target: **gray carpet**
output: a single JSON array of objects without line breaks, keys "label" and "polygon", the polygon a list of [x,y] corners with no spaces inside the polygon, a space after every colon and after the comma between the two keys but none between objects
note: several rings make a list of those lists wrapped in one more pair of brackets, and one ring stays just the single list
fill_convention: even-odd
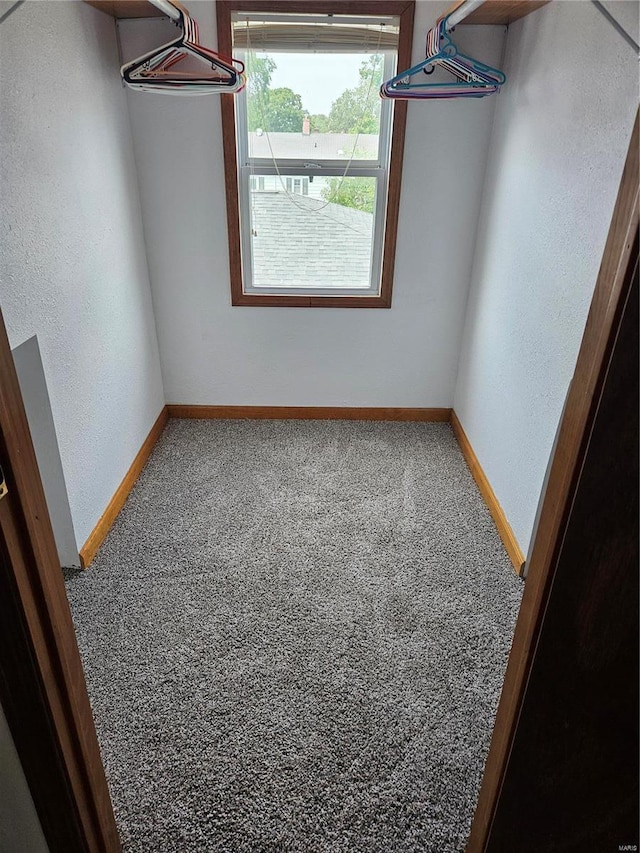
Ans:
[{"label": "gray carpet", "polygon": [[522,590],[447,424],[296,421],[171,421],[90,570],[68,575],[67,585],[106,769],[125,852],[222,851],[226,853],[462,853],[468,835]]}]

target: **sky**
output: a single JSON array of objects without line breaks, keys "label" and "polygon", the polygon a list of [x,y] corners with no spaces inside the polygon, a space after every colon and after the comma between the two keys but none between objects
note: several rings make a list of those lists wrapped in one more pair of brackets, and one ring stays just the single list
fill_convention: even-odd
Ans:
[{"label": "sky", "polygon": [[277,64],[277,68],[272,77],[271,88],[288,87],[301,96],[304,109],[313,114],[328,114],[332,103],[345,89],[355,87],[360,80],[358,70],[365,56],[361,54],[352,55],[338,54],[306,54],[276,53],[270,54]]}]

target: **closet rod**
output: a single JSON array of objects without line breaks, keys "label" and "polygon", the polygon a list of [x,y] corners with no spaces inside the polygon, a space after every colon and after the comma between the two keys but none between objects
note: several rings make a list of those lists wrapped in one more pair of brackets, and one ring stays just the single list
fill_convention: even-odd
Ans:
[{"label": "closet rod", "polygon": [[15,11],[26,1],[24,0],[17,0],[7,11],[0,16],[0,25]]},{"label": "closet rod", "polygon": [[593,3],[602,14],[626,40],[634,49],[638,54],[640,51],[640,47],[626,30],[621,25],[617,20],[603,5],[599,0],[592,0]]},{"label": "closet rod", "polygon": [[447,23],[447,30],[452,29],[469,15],[483,4],[484,0],[467,0],[467,2],[462,3],[449,17]]},{"label": "closet rod", "polygon": [[180,14],[176,8],[172,4],[166,0],[149,0],[152,4],[174,21],[178,21],[180,18]]}]

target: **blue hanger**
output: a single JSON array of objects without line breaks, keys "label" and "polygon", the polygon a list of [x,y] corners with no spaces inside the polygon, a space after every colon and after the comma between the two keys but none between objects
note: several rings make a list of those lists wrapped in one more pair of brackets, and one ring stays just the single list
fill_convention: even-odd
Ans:
[{"label": "blue hanger", "polygon": [[[460,52],[449,36],[447,30],[448,16],[440,21],[427,34],[426,59],[402,72],[383,84],[380,93],[383,98],[416,99],[424,99],[466,97],[483,97],[498,91],[500,86],[506,82],[506,75],[501,71]],[[457,83],[409,83],[410,78],[421,71],[430,74],[438,66],[443,67],[457,78]]]}]

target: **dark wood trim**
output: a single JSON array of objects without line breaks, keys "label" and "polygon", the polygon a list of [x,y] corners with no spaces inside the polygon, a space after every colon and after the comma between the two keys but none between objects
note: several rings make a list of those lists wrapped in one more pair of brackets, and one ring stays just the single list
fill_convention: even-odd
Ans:
[{"label": "dark wood trim", "polygon": [[[408,101],[396,100],[394,104],[394,114],[389,172],[387,207],[383,253],[380,300],[380,307],[391,308],[401,193]],[[412,65],[413,24],[414,20],[414,4],[410,4],[400,14],[400,26],[398,50],[398,69],[406,69]]]},{"label": "dark wood trim", "polygon": [[163,431],[169,416],[165,405],[159,415],[122,481],[79,553],[82,568],[86,569],[92,561],[119,513],[146,463]]},{"label": "dark wood trim", "polygon": [[9,492],[0,502],[0,698],[49,848],[54,853],[118,853],[120,844],[94,726],[92,714],[51,525],[6,332],[0,314],[0,458]]},{"label": "dark wood trim", "polygon": [[315,296],[311,297],[297,296],[248,294],[243,293],[237,297],[233,297],[234,290],[232,288],[232,303],[235,306],[309,308],[315,307],[332,308],[391,308],[390,294],[383,295],[382,290],[380,296],[359,297],[355,296]]},{"label": "dark wood trim", "polygon": [[616,333],[586,450],[553,571],[553,592],[547,602],[489,837],[487,851],[517,850],[521,853],[637,850],[639,819],[638,653],[639,477],[638,431],[639,397],[638,236],[624,291],[628,296]]},{"label": "dark wood trim", "polygon": [[[231,295],[231,304],[235,306],[242,297],[242,269],[239,194],[238,167],[236,145],[235,96],[231,94],[220,95],[221,109],[223,151],[224,160],[226,207]],[[216,1],[216,18],[218,50],[223,56],[233,56],[231,14],[235,7],[231,2]]]},{"label": "dark wood trim", "polygon": [[638,153],[640,139],[637,114],[632,137],[572,383],[569,392],[542,506],[536,537],[531,550],[526,583],[474,820],[466,853],[486,853],[491,825],[495,815],[531,669],[545,611],[551,592],[555,568],[566,527],[621,313],[628,291],[625,286],[639,224],[639,176]]},{"label": "dark wood trim", "polygon": [[[227,21],[230,22],[230,13],[237,11],[272,13],[328,14],[384,16],[385,15],[402,15],[405,10],[409,9],[413,15],[414,0],[237,0],[221,0],[216,4],[226,8]],[[231,33],[229,28],[229,45],[230,46]]]},{"label": "dark wood trim", "polygon": [[525,558],[513,531],[492,487],[455,412],[451,412],[451,425],[466,462],[493,519],[506,551],[517,574],[521,577],[524,569]]},{"label": "dark wood trim", "polygon": [[[407,101],[394,102],[394,110],[380,295],[376,296],[341,296],[265,295],[244,293],[241,248],[238,172],[236,145],[234,96],[222,94],[221,101],[229,257],[231,288],[231,302],[232,306],[315,308],[391,308],[406,126]],[[241,0],[218,0],[216,5],[218,40],[218,49],[224,55],[232,55],[231,12],[239,10],[250,12],[297,12],[323,14],[331,13],[373,15],[398,15],[400,19],[400,35],[398,49],[398,66],[404,68],[411,66],[415,0],[343,0],[338,4],[324,0]]]},{"label": "dark wood trim", "polygon": [[451,414],[451,408],[404,408],[382,407],[295,407],[273,406],[216,406],[167,404],[168,416],[172,418],[215,419],[315,419],[340,420],[408,421],[431,422],[448,422]]}]

